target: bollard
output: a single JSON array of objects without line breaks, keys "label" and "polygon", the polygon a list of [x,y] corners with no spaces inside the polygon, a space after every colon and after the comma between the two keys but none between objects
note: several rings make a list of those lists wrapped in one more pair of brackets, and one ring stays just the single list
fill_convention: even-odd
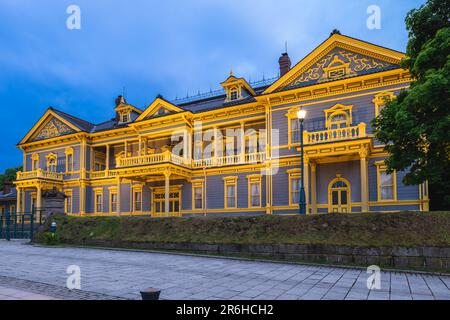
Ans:
[{"label": "bollard", "polygon": [[50,232],[53,234],[57,233],[56,232],[57,226],[57,224],[54,220],[51,224],[50,228]]},{"label": "bollard", "polygon": [[143,301],[144,300],[159,300],[159,298],[161,290],[154,288],[149,288],[141,291],[140,292]]}]

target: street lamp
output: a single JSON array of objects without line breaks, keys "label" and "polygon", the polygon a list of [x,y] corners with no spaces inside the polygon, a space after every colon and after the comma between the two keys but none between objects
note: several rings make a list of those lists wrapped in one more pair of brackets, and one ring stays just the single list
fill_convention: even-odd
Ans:
[{"label": "street lamp", "polygon": [[304,187],[304,155],[303,134],[303,123],[305,119],[306,115],[306,111],[302,109],[301,109],[297,112],[297,116],[299,120],[300,130],[300,165],[301,173],[300,190],[299,209],[299,213],[302,214],[306,214],[306,199]]}]

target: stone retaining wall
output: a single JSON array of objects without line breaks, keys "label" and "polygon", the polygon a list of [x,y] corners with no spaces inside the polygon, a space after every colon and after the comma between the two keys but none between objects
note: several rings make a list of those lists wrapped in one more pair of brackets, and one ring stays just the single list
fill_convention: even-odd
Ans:
[{"label": "stone retaining wall", "polygon": [[233,244],[209,244],[187,243],[150,243],[128,242],[100,241],[86,241],[83,245],[123,248],[128,248],[154,250],[169,250],[193,252],[203,254],[216,254],[251,257],[272,258],[284,260],[288,261],[321,262],[346,265],[360,265],[364,266],[375,265],[382,267],[414,268],[445,271],[450,269],[450,248],[428,247],[353,247],[322,245],[255,245]]}]

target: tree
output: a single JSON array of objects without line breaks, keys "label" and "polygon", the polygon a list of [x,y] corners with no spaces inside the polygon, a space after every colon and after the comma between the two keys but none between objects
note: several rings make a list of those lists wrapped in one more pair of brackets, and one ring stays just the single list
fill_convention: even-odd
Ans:
[{"label": "tree", "polygon": [[0,190],[3,190],[4,182],[9,181],[11,182],[16,180],[16,174],[17,172],[22,170],[22,166],[19,167],[11,168],[6,169],[4,173],[5,174],[0,174]]},{"label": "tree", "polygon": [[407,49],[407,58],[402,61],[402,67],[409,69],[414,80],[409,89],[400,93],[396,99],[386,103],[386,107],[382,109],[379,116],[372,121],[376,138],[386,145],[386,150],[390,154],[386,161],[389,173],[395,170],[405,170],[407,173],[403,181],[407,185],[419,184],[428,181],[430,186],[431,206],[433,210],[450,208],[450,21],[450,0],[428,0],[426,4],[409,12],[406,18],[406,25],[409,32],[409,39]]}]

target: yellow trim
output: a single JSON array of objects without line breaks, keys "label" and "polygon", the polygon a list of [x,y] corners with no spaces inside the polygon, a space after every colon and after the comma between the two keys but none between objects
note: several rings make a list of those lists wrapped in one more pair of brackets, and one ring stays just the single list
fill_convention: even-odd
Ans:
[{"label": "yellow trim", "polygon": [[47,161],[46,162],[46,171],[51,172],[57,172],[58,158],[57,154],[53,153],[49,153],[46,157]]},{"label": "yellow trim", "polygon": [[397,201],[397,182],[396,175],[397,175],[395,170],[390,174],[392,177],[393,184],[392,186],[393,190],[392,199],[381,199],[381,185],[380,174],[383,172],[387,174],[387,167],[384,161],[378,161],[374,163],[377,168],[377,201],[380,202],[393,202]]},{"label": "yellow trim", "polygon": [[381,108],[385,106],[386,102],[392,100],[396,97],[394,93],[389,91],[384,91],[375,95],[373,100],[371,101],[374,103],[375,107],[375,117],[377,117],[380,113]]},{"label": "yellow trim", "polygon": [[[251,175],[247,175],[248,185],[248,208],[262,208],[262,175],[260,174],[253,174]],[[251,188],[253,184],[258,184],[259,188],[259,205],[255,206],[252,205],[252,188]]]},{"label": "yellow trim", "polygon": [[[332,191],[337,189],[338,190],[343,190],[347,191],[347,203],[346,208],[347,212],[345,213],[351,213],[352,204],[351,197],[351,185],[350,181],[344,178],[339,174],[337,174],[335,179],[332,180],[328,185],[328,209],[329,213],[333,213],[332,195]],[[333,184],[340,181],[345,182],[346,186],[347,187],[337,188],[332,188]],[[339,202],[338,206],[342,207],[341,200],[340,202],[341,193],[339,193]],[[340,213],[342,212],[337,211]]]},{"label": "yellow trim", "polygon": [[[66,174],[73,173],[74,171],[74,151],[72,147],[68,147],[65,149],[66,161]],[[71,161],[69,161],[69,156],[71,156]]]},{"label": "yellow trim", "polygon": [[[344,123],[347,127],[352,125],[352,111],[353,105],[351,105],[345,106],[341,104],[337,104],[335,105],[329,109],[324,110],[325,116],[325,125],[327,129],[331,129],[333,124],[339,124]],[[346,120],[342,121],[337,121],[333,122],[332,119],[338,115],[344,115]]]},{"label": "yellow trim", "polygon": [[[229,176],[227,177],[223,177],[224,185],[224,207],[225,209],[238,208],[237,197],[237,191],[238,193],[237,187],[237,183],[238,177],[236,176]],[[228,203],[228,187],[230,186],[234,186],[234,206],[229,206]]]},{"label": "yellow trim", "polygon": [[39,169],[39,165],[40,157],[39,153],[33,153],[31,157],[32,167],[32,171],[38,170]]}]

